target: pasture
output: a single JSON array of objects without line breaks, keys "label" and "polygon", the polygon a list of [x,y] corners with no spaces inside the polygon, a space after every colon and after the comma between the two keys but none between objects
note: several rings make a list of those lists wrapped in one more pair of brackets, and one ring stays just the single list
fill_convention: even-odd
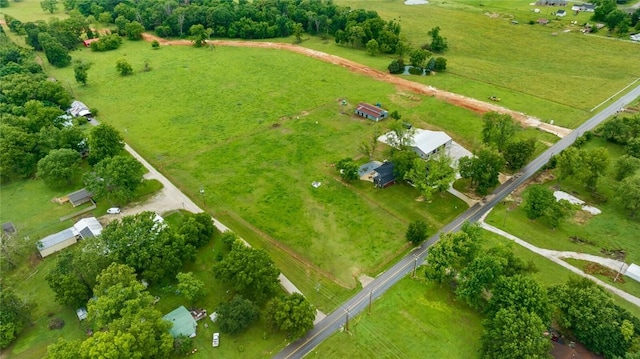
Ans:
[{"label": "pasture", "polygon": [[[372,136],[374,123],[351,115],[354,104],[361,101],[380,102],[391,111],[396,109],[418,126],[449,130],[466,126],[472,129],[481,127],[480,116],[435,100],[397,92],[391,86],[303,56],[274,50],[227,48],[205,49],[171,46],[153,50],[147,42],[126,42],[119,50],[108,53],[93,53],[84,49],[74,52],[74,57],[93,62],[87,86],[76,86],[71,69],[51,70],[58,80],[69,84],[76,97],[99,109],[99,120],[112,124],[122,132],[127,142],[198,202],[224,221],[231,218],[230,226],[240,233],[249,229],[261,242],[254,245],[269,247],[277,246],[313,264],[326,277],[347,288],[357,287],[356,277],[364,273],[375,275],[391,260],[408,249],[403,235],[410,220],[425,217],[432,233],[463,210],[462,202],[448,195],[438,196],[432,203],[416,202],[417,193],[402,184],[378,191],[368,182],[343,183],[331,163],[345,157],[361,157],[357,146]],[[115,60],[126,58],[137,72],[132,76],[122,77],[115,72]],[[468,130],[451,135],[467,145],[478,142],[478,131]],[[349,101],[342,115],[338,98]],[[384,151],[379,146],[376,159],[385,159]],[[149,62],[152,71],[142,72],[145,61]],[[312,188],[311,181],[323,182],[319,188]]]},{"label": "pasture", "polygon": [[[589,110],[636,79],[640,73],[640,62],[631,60],[637,57],[640,45],[629,41],[615,41],[604,36],[584,35],[579,32],[580,25],[571,25],[570,21],[587,22],[589,14],[573,15],[569,9],[567,17],[557,19],[549,14],[558,8],[540,7],[541,13],[532,13],[531,1],[497,1],[457,0],[410,6],[404,5],[401,1],[367,0],[338,0],[336,4],[377,11],[384,19],[399,19],[404,35],[414,48],[430,41],[427,33],[432,27],[441,26],[441,35],[448,39],[449,49],[444,54],[448,61],[446,74],[427,77],[411,76],[412,80],[427,83],[437,87],[483,100],[492,95],[502,98],[501,105],[568,127],[575,127],[589,116]],[[391,59],[380,60],[380,56],[371,58],[370,63],[379,69],[385,69]],[[551,21],[549,25],[529,25],[528,21],[546,17]],[[330,42],[324,45],[318,44],[313,46],[328,52],[337,45]],[[358,52],[356,61],[368,63],[364,54]],[[339,55],[347,57],[348,51],[342,50]],[[510,24],[515,18],[519,25]]]}]

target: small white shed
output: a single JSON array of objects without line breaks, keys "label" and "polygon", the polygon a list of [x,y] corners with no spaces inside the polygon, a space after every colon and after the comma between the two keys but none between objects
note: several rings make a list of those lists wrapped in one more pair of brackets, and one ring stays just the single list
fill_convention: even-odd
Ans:
[{"label": "small white shed", "polygon": [[640,282],[640,266],[637,265],[632,263],[627,269],[625,273],[625,275],[634,280],[638,282]]}]

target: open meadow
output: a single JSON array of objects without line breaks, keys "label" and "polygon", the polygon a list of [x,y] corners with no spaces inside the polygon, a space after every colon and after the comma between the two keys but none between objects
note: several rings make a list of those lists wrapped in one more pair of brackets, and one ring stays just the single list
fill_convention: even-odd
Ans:
[{"label": "open meadow", "polygon": [[[267,242],[281,244],[315,265],[325,275],[349,289],[357,285],[355,278],[361,274],[375,275],[391,260],[408,248],[403,237],[408,223],[415,218],[427,218],[431,234],[465,208],[462,202],[446,194],[429,203],[416,201],[417,192],[401,184],[379,191],[367,182],[342,183],[332,163],[344,157],[361,157],[357,145],[372,137],[374,122],[352,116],[353,105],[361,101],[380,102],[391,111],[397,110],[417,126],[448,130],[464,144],[477,144],[481,121],[477,115],[430,98],[396,92],[391,86],[303,56],[275,50],[226,48],[204,49],[172,46],[154,50],[146,42],[126,42],[119,50],[108,53],[93,53],[85,49],[74,52],[74,57],[93,62],[87,86],[75,86],[71,69],[50,70],[58,80],[69,84],[74,95],[99,110],[99,120],[112,124],[122,132],[127,142],[197,201],[222,219],[231,218],[231,227],[241,226],[250,229]],[[132,76],[120,77],[113,66],[120,57],[128,60],[137,72]],[[348,104],[343,110],[338,99],[347,98]],[[380,146],[376,158],[382,160],[385,156]],[[150,71],[142,71],[145,61],[149,61]],[[319,188],[311,187],[313,181],[323,182]],[[205,196],[198,195],[202,187]]]},{"label": "open meadow", "polygon": [[[501,105],[568,127],[575,127],[587,118],[591,109],[636,79],[640,73],[640,62],[636,61],[640,44],[629,41],[617,41],[601,36],[587,36],[579,33],[580,25],[571,25],[570,21],[587,22],[590,15],[585,13],[575,16],[570,12],[566,17],[557,19],[549,14],[558,7],[540,7],[540,13],[533,13],[528,0],[502,1],[457,0],[409,6],[400,1],[376,0],[337,0],[338,5],[375,10],[385,19],[399,19],[404,34],[414,48],[429,41],[427,31],[436,26],[441,27],[441,35],[448,39],[449,49],[443,54],[447,59],[447,74],[427,77],[411,76],[412,80],[431,84],[437,87],[483,100],[494,94],[502,99]],[[375,68],[384,69],[391,59],[380,61],[381,56],[369,57]],[[312,47],[332,53],[335,45],[330,42],[324,45],[318,43]],[[528,21],[546,17],[551,21],[549,25],[529,25]],[[365,63],[367,55],[359,52],[357,61]],[[348,51],[340,51],[339,56],[348,57]],[[517,20],[520,24],[512,25],[511,20]]]}]

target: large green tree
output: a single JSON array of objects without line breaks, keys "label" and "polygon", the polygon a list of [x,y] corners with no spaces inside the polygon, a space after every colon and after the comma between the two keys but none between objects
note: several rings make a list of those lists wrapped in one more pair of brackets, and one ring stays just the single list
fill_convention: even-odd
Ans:
[{"label": "large green tree", "polygon": [[106,124],[100,124],[92,129],[88,138],[88,143],[90,152],[89,159],[89,164],[95,164],[107,158],[120,154],[124,148],[124,141],[121,135],[113,126]]},{"label": "large green tree", "polygon": [[506,144],[503,154],[506,163],[506,167],[513,171],[517,170],[524,166],[529,160],[535,151],[535,147],[536,139],[528,139],[524,140],[513,141]]},{"label": "large green tree", "polygon": [[492,295],[487,312],[491,317],[501,309],[511,307],[523,310],[530,313],[535,313],[545,324],[550,321],[552,312],[546,289],[539,284],[536,280],[529,276],[519,274],[512,276],[503,276],[498,279],[492,291]]},{"label": "large green tree", "polygon": [[640,167],[640,159],[627,155],[625,155],[618,158],[615,163],[615,176],[616,180],[620,181],[636,173],[636,172]]},{"label": "large green tree", "polygon": [[0,176],[4,179],[9,179],[15,177],[20,177],[24,178],[28,177],[34,173],[38,162],[38,155],[36,151],[36,136],[25,131],[17,127],[0,123]]},{"label": "large green tree", "polygon": [[603,147],[600,147],[589,150],[581,150],[581,169],[580,176],[584,181],[587,188],[595,192],[598,179],[605,174],[609,164],[609,157],[607,149]]},{"label": "large green tree", "polygon": [[196,249],[191,245],[185,243],[183,237],[170,230],[163,222],[154,221],[156,214],[152,212],[143,212],[132,216],[126,216],[119,220],[113,221],[103,230],[99,239],[109,257],[116,262],[131,266],[144,280],[151,281],[173,278],[181,268],[184,260],[192,258]]},{"label": "large green tree", "polygon": [[481,358],[486,359],[502,358],[507,359],[518,359],[522,358],[535,359],[546,359],[551,358],[549,353],[552,347],[550,340],[542,335],[547,329],[547,325],[534,313],[513,307],[507,307],[501,309],[493,316],[483,322],[484,331],[481,340]]},{"label": "large green tree", "polygon": [[92,192],[96,200],[106,199],[115,204],[125,204],[132,200],[135,196],[136,191],[141,184],[143,179],[144,168],[138,161],[131,157],[127,156],[116,156],[104,159],[94,166],[93,171],[86,173],[83,177],[83,181],[88,190]]},{"label": "large green tree", "polygon": [[183,216],[183,220],[180,224],[177,230],[179,234],[183,236],[186,243],[198,248],[208,243],[213,237],[217,230],[210,215],[205,212],[194,214],[188,213]]},{"label": "large green tree", "polygon": [[89,62],[80,60],[76,60],[73,65],[74,75],[76,82],[81,83],[79,84],[85,85],[87,84],[88,76],[88,71],[90,68],[92,64]]},{"label": "large green tree", "polygon": [[506,146],[512,139],[520,127],[513,119],[510,115],[491,111],[483,115],[484,124],[482,134],[483,142],[488,145],[496,148],[501,153],[503,152]]},{"label": "large green tree", "polygon": [[279,277],[280,271],[265,251],[261,249],[256,249],[245,246],[241,241],[237,240],[232,244],[232,250],[220,261],[214,264],[213,271],[215,276],[224,282],[229,283],[235,291],[257,302],[263,302],[276,294],[279,287]]},{"label": "large green tree", "polygon": [[55,38],[46,32],[40,32],[38,35],[38,40],[40,45],[44,51],[48,62],[52,65],[56,67],[64,67],[70,64],[71,60],[68,49],[63,46],[58,39]]},{"label": "large green tree", "polygon": [[530,219],[537,219],[543,217],[547,210],[551,207],[555,205],[556,200],[551,190],[547,187],[543,185],[532,185],[528,190],[526,200],[524,207],[526,215]]},{"label": "large green tree", "polygon": [[635,175],[635,176],[624,178],[617,187],[616,198],[617,202],[625,209],[629,212],[629,217],[635,218],[637,214],[640,209],[640,175]]},{"label": "large green tree", "polygon": [[427,239],[428,231],[427,233],[428,228],[426,223],[422,220],[417,220],[411,222],[408,227],[405,237],[408,241],[416,245],[422,242]]},{"label": "large green tree", "polygon": [[187,300],[192,305],[198,300],[202,298],[206,294],[205,290],[205,286],[204,282],[199,279],[191,272],[179,272],[176,276],[177,282],[178,280],[177,288],[180,292]]},{"label": "large green tree", "polygon": [[634,338],[624,334],[623,326],[625,321],[638,322],[627,311],[615,305],[610,295],[594,283],[585,278],[571,278],[567,283],[554,286],[549,289],[549,298],[556,308],[556,314],[555,321],[563,330],[571,333],[575,338],[589,349],[597,354],[602,354],[607,357],[623,356],[631,346]]},{"label": "large green tree", "polygon": [[293,340],[297,339],[305,335],[309,330],[313,328],[316,311],[313,305],[307,301],[303,295],[298,293],[294,293],[288,296],[277,297],[271,300],[267,305],[265,317],[268,326],[273,330],[279,330],[288,333],[289,337]]},{"label": "large green tree", "polygon": [[31,321],[31,314],[35,307],[35,303],[20,298],[13,289],[9,287],[4,283],[0,283],[0,349],[6,348]]},{"label": "large green tree", "polygon": [[220,304],[216,310],[218,317],[217,321],[220,327],[222,333],[237,334],[247,329],[251,323],[258,319],[259,315],[259,309],[254,303],[247,299],[242,298],[240,295],[236,295],[231,301]]},{"label": "large green tree", "polygon": [[465,223],[460,231],[456,232],[451,232],[443,234],[438,242],[430,248],[427,254],[426,261],[428,264],[425,268],[425,276],[429,279],[441,283],[451,282],[457,277],[459,272],[465,268],[477,255],[481,245],[482,237],[482,233],[478,226]]},{"label": "large green tree", "polygon": [[49,186],[58,187],[69,184],[74,177],[79,173],[80,169],[79,165],[81,158],[80,154],[76,150],[62,148],[64,149],[51,150],[48,155],[43,158],[38,162],[37,169],[37,173],[38,177],[43,179]]},{"label": "large green tree", "polygon": [[467,178],[471,180],[471,186],[475,187],[476,193],[483,195],[487,194],[489,189],[499,183],[499,177],[500,171],[504,165],[504,159],[497,153],[488,149],[482,149],[477,153],[475,157],[462,157],[459,161],[459,173],[462,178]]},{"label": "large green tree", "polygon": [[441,27],[437,26],[429,30],[427,34],[431,37],[431,42],[428,46],[428,49],[434,52],[439,53],[443,52],[448,49],[448,44],[447,39],[440,35]]},{"label": "large green tree", "polygon": [[97,281],[93,291],[95,296],[94,300],[89,301],[88,306],[88,313],[91,320],[94,320],[99,327],[107,326],[115,320],[125,318],[142,310],[150,306],[153,301],[152,296],[146,291],[144,286],[137,278],[134,268],[124,264],[113,263],[97,276]]}]

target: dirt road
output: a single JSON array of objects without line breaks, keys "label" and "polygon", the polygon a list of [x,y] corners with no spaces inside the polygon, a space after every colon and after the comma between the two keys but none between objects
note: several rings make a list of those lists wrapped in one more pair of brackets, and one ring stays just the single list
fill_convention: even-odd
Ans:
[{"label": "dirt road", "polygon": [[[518,121],[525,127],[535,127],[562,138],[570,133],[570,129],[545,123],[538,119],[494,104],[467,97],[411,81],[405,79],[337,56],[291,44],[283,43],[224,40],[216,40],[207,42],[216,46],[248,47],[285,50],[293,52],[346,68],[353,72],[395,85],[399,89],[427,96],[433,96],[456,106],[465,108],[480,114],[492,111],[508,114]],[[166,40],[144,32],[143,37],[146,41],[156,40],[163,46],[173,45],[186,46],[193,45],[191,40]]]}]

